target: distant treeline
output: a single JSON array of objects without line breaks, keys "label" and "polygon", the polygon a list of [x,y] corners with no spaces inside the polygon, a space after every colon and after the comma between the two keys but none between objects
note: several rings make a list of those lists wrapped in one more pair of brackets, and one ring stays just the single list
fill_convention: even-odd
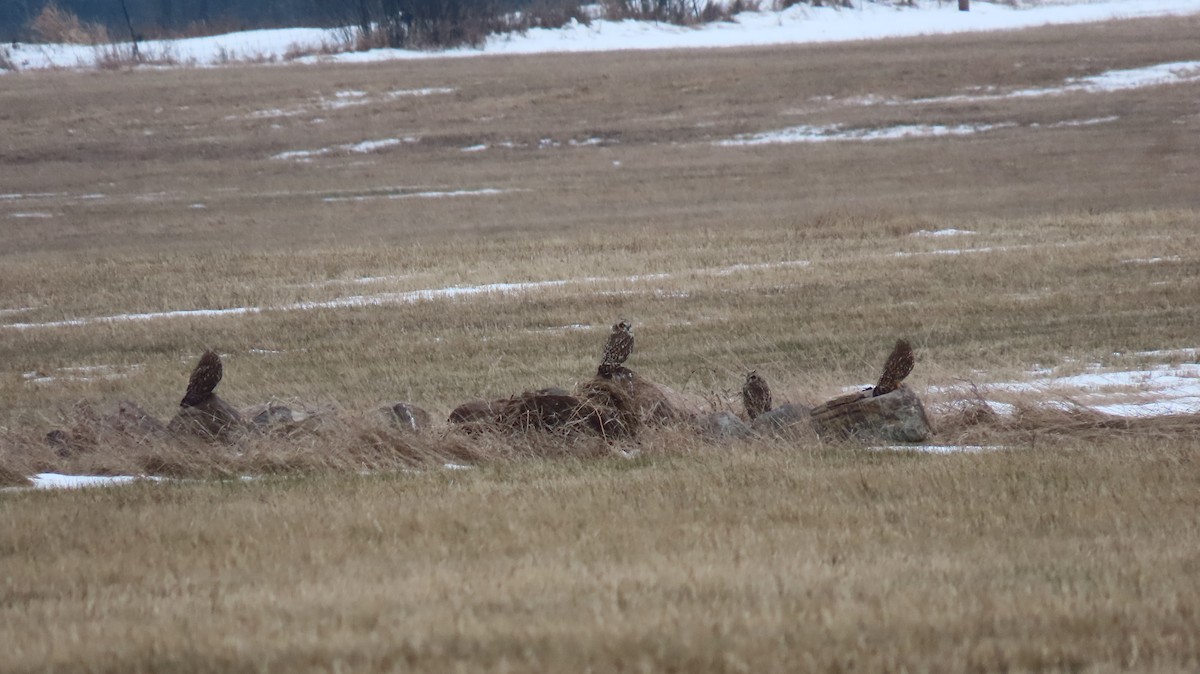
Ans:
[{"label": "distant treeline", "polygon": [[[123,0],[53,0],[59,8],[78,17],[81,21],[103,25],[114,38],[128,39],[129,32],[125,17],[126,8],[135,32],[146,38],[206,34],[244,29],[307,26],[358,25],[403,13],[408,15],[408,21],[421,16],[463,15],[483,11],[511,11],[527,4],[532,0]],[[6,41],[35,39],[27,27],[51,0],[0,0],[0,39]]]},{"label": "distant treeline", "polygon": [[[592,17],[581,8],[584,0],[0,0],[0,39],[5,41],[51,39],[32,27],[36,19],[51,5],[81,22],[101,27],[114,40],[129,40],[131,30],[140,39],[196,36],[259,28],[358,26],[358,48],[381,46],[427,48],[479,43],[488,33],[560,26],[572,20],[587,23]],[[600,16],[612,19],[635,18],[686,24],[723,20],[740,11],[760,8],[760,0],[736,0],[718,3],[714,0],[599,0]],[[814,4],[845,4],[850,0],[771,0],[772,9],[802,2]]]}]

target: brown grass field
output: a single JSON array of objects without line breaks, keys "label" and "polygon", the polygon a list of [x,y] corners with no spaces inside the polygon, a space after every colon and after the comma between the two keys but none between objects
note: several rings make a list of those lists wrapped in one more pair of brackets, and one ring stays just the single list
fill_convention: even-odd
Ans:
[{"label": "brown grass field", "polygon": [[[972,427],[949,410],[948,384],[1020,380],[1032,368],[1115,364],[1131,352],[1200,346],[1200,85],[1192,83],[1108,93],[912,103],[979,91],[1053,87],[1072,77],[1197,58],[1198,17],[811,47],[453,59],[377,64],[7,74],[0,82],[0,482],[40,471],[160,474],[184,479],[107,489],[0,493],[0,672],[587,671],[1185,672],[1200,669],[1200,417],[1121,422],[1030,407],[1014,418]],[[414,400],[441,418],[460,401],[579,381],[593,372],[609,327],[621,315],[635,322],[638,342],[630,367],[718,406],[732,405],[745,371],[757,368],[781,400],[815,403],[874,379],[896,336],[908,337],[918,352],[911,384],[932,406],[939,441],[1004,446],[1005,450],[945,456],[765,440],[720,446],[670,428],[620,443],[463,437],[441,428],[419,439],[377,430],[361,418],[385,401]],[[198,355],[211,346],[226,359],[220,395],[240,407],[271,400],[334,410],[346,421],[324,435],[254,439],[232,448],[161,442],[58,457],[40,439],[86,403],[102,410],[130,398],[164,420],[173,413]],[[932,139],[724,147],[717,142],[766,130],[835,123],[862,129],[909,124],[1010,124],[978,134]],[[564,281],[518,292],[405,299],[404,293],[483,284]],[[103,317],[242,307],[251,313],[109,321]],[[911,234],[951,227],[977,233],[943,239]],[[472,470],[438,470],[442,461],[477,464]],[[351,145],[398,139],[359,153]]]}]

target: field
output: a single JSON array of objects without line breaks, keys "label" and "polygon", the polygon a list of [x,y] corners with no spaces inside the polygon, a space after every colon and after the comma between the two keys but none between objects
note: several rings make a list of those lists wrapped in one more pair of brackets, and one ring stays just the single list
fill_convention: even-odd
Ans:
[{"label": "field", "polygon": [[[987,385],[1054,375],[1193,366],[1200,324],[1200,81],[1103,91],[1062,88],[1073,79],[1196,59],[1197,17],[810,47],[452,59],[385,64],[41,73],[0,78],[0,467],[9,474],[154,472],[188,479],[100,490],[0,494],[0,671],[1191,671],[1200,666],[1200,536],[1196,526],[1199,424],[1192,415],[1120,424],[1036,405],[1049,395]],[[40,441],[87,400],[99,410],[129,398],[164,420],[173,413],[198,355],[211,346],[226,359],[220,395],[239,406],[275,400],[359,418],[387,401],[412,400],[442,418],[459,402],[588,378],[617,317],[633,320],[639,341],[629,366],[682,391],[732,409],[745,371],[765,373],[779,398],[812,404],[872,380],[896,337],[909,337],[919,354],[910,382],[929,404],[939,441],[1004,449],[947,455],[764,440],[722,447],[671,428],[620,444],[462,438],[442,428],[403,447],[367,443],[355,422],[336,437],[255,440],[240,448],[108,446],[64,459]],[[1010,421],[970,428],[955,413],[955,401],[977,394],[1024,409]],[[925,138],[778,143],[771,140],[897,129]],[[1136,385],[1104,389],[1103,403],[1140,401]],[[478,464],[470,470],[440,470],[447,460]]]}]

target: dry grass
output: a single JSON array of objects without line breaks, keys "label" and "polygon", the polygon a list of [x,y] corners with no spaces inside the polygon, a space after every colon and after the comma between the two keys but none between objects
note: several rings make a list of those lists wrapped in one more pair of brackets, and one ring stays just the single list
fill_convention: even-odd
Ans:
[{"label": "dry grass", "polygon": [[828,449],[792,448],[593,462],[527,462],[463,472],[143,486],[0,499],[6,582],[0,621],[5,671],[423,671],[795,671],[798,664],[811,671],[1188,671],[1197,664],[1196,461],[1193,440],[1059,448],[948,457],[923,457]]},{"label": "dry grass", "polygon": [[107,28],[101,24],[81,21],[73,12],[59,7],[55,2],[51,1],[44,5],[39,13],[29,23],[28,30],[37,41],[49,43],[99,45],[111,42]]},{"label": "dry grass", "polygon": [[[732,404],[747,369],[767,376],[777,401],[816,402],[875,379],[896,336],[915,345],[914,387],[1020,378],[1034,364],[1113,362],[1113,353],[1197,345],[1200,129],[1194,84],[1107,94],[922,105],[856,105],[866,95],[908,99],[959,94],[978,86],[1045,87],[1079,75],[1194,58],[1195,18],[870,44],[678,53],[435,60],[395,65],[20,74],[0,88],[0,195],[0,220],[0,483],[34,472],[147,473],[208,480],[61,494],[6,494],[1,497],[0,671],[570,670],[789,671],[1191,671],[1198,662],[1195,416],[1134,422],[1030,406],[1008,419],[950,410],[933,418],[942,441],[1011,447],[1009,451],[941,457],[761,441],[716,448],[670,428],[621,443],[513,436],[401,435],[372,415],[384,401],[411,399],[442,418],[456,403],[589,378],[615,318],[630,317],[639,337],[630,367],[720,407]],[[220,395],[240,407],[271,399],[336,412],[316,434],[255,438],[231,448],[99,436],[91,450],[60,458],[40,440],[48,429],[72,424],[84,399],[100,411],[131,398],[164,419],[174,411],[197,355],[210,346],[225,357]],[[800,124],[866,126],[1018,122],[1020,126],[942,140],[727,148],[713,141]],[[10,324],[231,306],[262,308],[260,313],[17,329]],[[395,294],[456,285],[569,280],[516,294],[401,301]],[[406,135],[419,139],[360,154],[343,146]],[[300,307],[357,296],[381,297],[379,305]],[[977,234],[936,240],[910,234],[949,226]],[[414,193],[487,189],[503,193],[427,199]],[[306,162],[271,158],[281,152],[326,149]],[[427,470],[445,461],[483,464],[471,472]],[[1056,128],[1054,122],[1113,116],[1116,122]],[[289,476],[250,483],[212,481],[248,474]],[[437,86],[451,93],[390,95]]]}]

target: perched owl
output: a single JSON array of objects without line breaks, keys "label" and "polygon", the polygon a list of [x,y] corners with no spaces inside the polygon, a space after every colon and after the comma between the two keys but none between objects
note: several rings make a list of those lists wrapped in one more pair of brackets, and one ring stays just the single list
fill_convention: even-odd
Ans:
[{"label": "perched owl", "polygon": [[770,389],[766,380],[755,371],[751,371],[747,376],[742,389],[742,400],[747,417],[752,420],[772,409],[772,401]]},{"label": "perched owl", "polygon": [[179,405],[186,407],[199,405],[210,398],[223,375],[223,367],[219,354],[209,349],[202,356],[190,377],[186,393]]},{"label": "perched owl", "polygon": [[631,323],[626,320],[622,320],[614,325],[601,359],[598,374],[603,377],[611,377],[616,371],[628,358],[633,350],[634,342],[634,337]]},{"label": "perched owl", "polygon": [[911,373],[915,363],[913,351],[909,343],[903,339],[898,339],[893,350],[887,359],[883,373],[878,383],[874,388],[873,395],[880,396],[895,390],[900,386],[901,381]]}]

